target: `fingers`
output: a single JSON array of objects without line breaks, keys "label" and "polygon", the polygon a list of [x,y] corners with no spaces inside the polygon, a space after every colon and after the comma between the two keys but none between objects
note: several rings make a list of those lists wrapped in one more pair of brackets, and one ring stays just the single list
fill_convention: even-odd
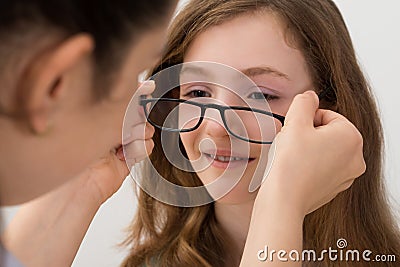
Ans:
[{"label": "fingers", "polygon": [[148,123],[143,123],[132,128],[131,135],[131,139],[125,139],[126,142],[123,144],[124,150],[124,154],[125,158],[129,165],[132,165],[148,156],[151,152],[154,146],[152,139],[154,132],[154,128]]},{"label": "fingers", "polygon": [[124,119],[124,123],[123,128],[124,134],[130,132],[129,128],[134,127],[139,124],[144,123],[146,120],[143,109],[143,107],[139,105],[140,96],[143,95],[147,95],[151,94],[154,90],[155,89],[155,85],[154,81],[147,81],[143,83],[142,83],[132,98],[127,108],[126,113]]},{"label": "fingers", "polygon": [[285,125],[301,125],[314,127],[314,118],[319,105],[319,101],[317,95],[312,91],[308,91],[304,93],[296,95],[287,113],[285,121]]},{"label": "fingers", "polygon": [[142,83],[139,83],[139,87],[136,94],[137,95],[141,96],[142,95],[148,95],[152,94],[152,93],[155,89],[155,82],[153,80],[149,80]]},{"label": "fingers", "polygon": [[357,127],[343,116],[332,111],[322,110],[316,116],[317,123],[319,122],[321,126],[317,127],[317,131],[328,139],[332,140],[332,145],[331,149],[348,148],[340,153],[342,158],[347,158],[347,167],[346,169],[348,177],[352,178],[361,176],[366,170],[366,165],[363,153],[363,138]]},{"label": "fingers", "polygon": [[143,124],[147,121],[143,109],[143,107],[139,105],[139,100],[141,95],[148,95],[152,93],[155,89],[155,85],[154,81],[147,81],[140,84],[139,88],[132,99],[128,107],[124,118],[123,129],[123,139],[122,144],[125,145],[131,142],[136,139],[140,139],[145,140],[144,136],[139,133],[135,128],[140,127],[144,128]]},{"label": "fingers", "polygon": [[[117,159],[113,158],[115,159],[114,162],[115,165],[114,165],[117,172],[117,177],[121,177],[121,179],[125,177],[129,174],[129,170],[127,166],[127,165],[124,160],[120,160],[122,159],[118,156],[118,151],[117,154]],[[121,152],[119,153],[122,153],[122,148],[121,146]]]},{"label": "fingers", "polygon": [[154,81],[147,81],[141,84],[130,104],[133,107],[129,107],[124,120],[123,133],[123,147],[124,157],[129,167],[142,160],[150,154],[154,146],[152,139],[151,139],[154,133],[154,128],[147,122],[142,109],[139,105],[139,100],[141,95],[150,95],[154,91],[155,87]]},{"label": "fingers", "polygon": [[129,167],[133,166],[136,163],[146,158],[151,152],[154,147],[154,144],[152,139],[148,139],[146,140],[136,140],[132,142],[126,146],[124,146],[124,153],[126,161]]},{"label": "fingers", "polygon": [[142,140],[151,139],[154,134],[154,127],[152,126],[147,122],[133,126],[130,132],[124,133],[124,139],[122,145],[126,145],[136,140]]},{"label": "fingers", "polygon": [[[149,80],[142,83],[139,83],[139,88],[135,96],[137,98],[133,100],[137,102],[135,103],[139,103],[140,99],[140,98],[142,95],[146,96],[150,96],[153,92],[155,89],[155,83],[153,80]],[[138,112],[143,118],[145,117],[145,113],[142,106],[139,106]]]},{"label": "fingers", "polygon": [[125,159],[129,166],[131,166],[136,163],[142,160],[150,154],[154,146],[152,139],[154,132],[154,128],[148,123],[143,123],[132,128],[129,139],[124,139],[125,143],[123,145],[124,155]]},{"label": "fingers", "polygon": [[351,152],[352,158],[348,165],[352,167],[347,169],[351,177],[358,177],[364,173],[366,169],[366,164],[363,155],[363,138],[361,134],[357,128],[346,118],[340,114],[329,110],[318,110],[315,117],[314,122],[318,129],[319,133],[323,133],[325,136],[331,140],[335,140],[335,146],[341,145],[348,148],[347,154],[350,150]]},{"label": "fingers", "polygon": [[345,117],[340,114],[330,110],[318,109],[316,113],[315,112],[314,122],[314,126],[317,127],[326,125],[331,123],[335,121],[342,120],[347,120]]}]

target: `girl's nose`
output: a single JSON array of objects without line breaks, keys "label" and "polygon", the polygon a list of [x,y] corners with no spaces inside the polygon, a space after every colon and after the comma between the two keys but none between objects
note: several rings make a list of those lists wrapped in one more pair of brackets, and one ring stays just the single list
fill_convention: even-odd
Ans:
[{"label": "girl's nose", "polygon": [[203,121],[201,126],[200,126],[206,133],[208,135],[212,137],[219,138],[229,136],[228,132],[226,129],[221,117],[221,115],[219,111],[214,109],[209,109],[205,112]]}]

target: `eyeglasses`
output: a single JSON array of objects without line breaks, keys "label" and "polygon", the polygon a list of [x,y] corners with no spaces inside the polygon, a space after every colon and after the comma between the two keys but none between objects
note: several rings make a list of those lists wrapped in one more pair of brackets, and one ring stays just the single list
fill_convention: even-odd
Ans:
[{"label": "eyeglasses", "polygon": [[146,98],[143,95],[140,100],[140,104],[144,109],[146,117],[149,123],[155,127],[164,131],[184,133],[196,130],[201,124],[204,118],[207,109],[213,109],[218,110],[225,128],[229,134],[241,140],[253,143],[262,144],[272,144],[274,138],[276,134],[276,129],[281,128],[284,124],[285,117],[280,115],[259,109],[249,107],[233,106],[224,106],[212,103],[206,104],[188,100],[168,98]]}]

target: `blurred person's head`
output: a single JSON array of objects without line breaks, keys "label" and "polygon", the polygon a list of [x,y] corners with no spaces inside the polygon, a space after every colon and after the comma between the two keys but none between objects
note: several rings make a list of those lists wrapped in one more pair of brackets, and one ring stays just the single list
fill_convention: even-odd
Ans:
[{"label": "blurred person's head", "polygon": [[129,1],[90,1],[70,0],[50,1],[28,0],[0,1],[0,152],[0,204],[5,205],[20,203],[31,199],[61,184],[80,172],[87,166],[99,159],[121,144],[122,123],[125,110],[138,85],[138,75],[156,61],[162,52],[165,38],[165,30],[172,15],[177,1],[155,0]]}]

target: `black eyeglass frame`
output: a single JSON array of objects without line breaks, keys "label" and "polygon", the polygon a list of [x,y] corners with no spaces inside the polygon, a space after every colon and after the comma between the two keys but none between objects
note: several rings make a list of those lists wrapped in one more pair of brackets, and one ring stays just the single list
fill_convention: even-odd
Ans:
[{"label": "black eyeglass frame", "polygon": [[[225,116],[225,110],[235,110],[250,111],[263,114],[277,119],[284,126],[285,117],[274,113],[258,109],[248,107],[234,106],[224,106],[216,104],[204,104],[188,100],[181,99],[167,98],[146,98],[146,96],[141,96],[139,105],[143,106],[146,118],[149,123],[155,127],[161,130],[172,132],[178,132],[182,133],[196,130],[201,124],[204,118],[205,113],[208,108],[217,109],[219,112],[225,127],[229,134],[241,140],[252,143],[261,144],[272,144],[273,141],[258,141],[245,138],[235,134],[230,129],[227,124]],[[193,127],[189,129],[177,129],[160,126],[151,120],[146,106],[149,103],[156,103],[159,101],[165,101],[190,104],[197,106],[201,108],[201,113],[200,118],[197,124]]]}]

